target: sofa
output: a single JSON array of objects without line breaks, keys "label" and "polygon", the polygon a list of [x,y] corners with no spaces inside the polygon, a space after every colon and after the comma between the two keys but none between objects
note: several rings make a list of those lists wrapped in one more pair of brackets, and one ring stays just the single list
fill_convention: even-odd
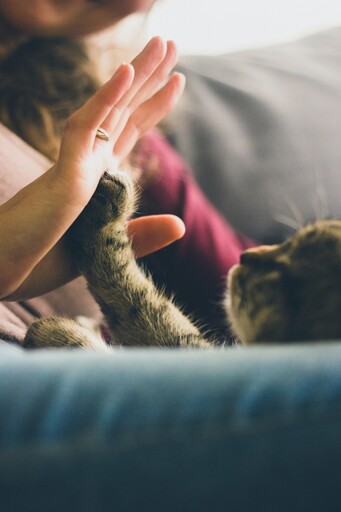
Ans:
[{"label": "sofa", "polygon": [[[81,315],[98,318],[99,312],[82,279],[34,300],[0,303],[0,511],[62,511],[203,511],[320,512],[341,510],[341,346],[339,342],[221,349],[210,352],[144,349],[118,349],[108,356],[77,351],[51,350],[25,351],[12,339],[22,339],[29,323],[36,317],[54,314]],[[335,29],[289,45],[214,58],[186,57],[179,66],[187,73],[188,87],[182,104],[169,123],[169,137],[190,162],[198,180],[219,209],[230,219],[232,207],[233,224],[260,241],[277,240],[287,235],[278,219],[285,220],[292,196],[300,198],[302,222],[310,221],[309,193],[329,194],[326,204],[333,210],[322,213],[337,215],[341,207],[340,147],[341,109],[341,29]],[[0,140],[1,203],[49,167],[49,162],[1,125]],[[277,202],[279,213],[268,200],[269,171],[274,172],[285,201]],[[229,193],[228,201],[214,191],[224,187]],[[223,128],[226,132],[219,145],[214,135]]]}]

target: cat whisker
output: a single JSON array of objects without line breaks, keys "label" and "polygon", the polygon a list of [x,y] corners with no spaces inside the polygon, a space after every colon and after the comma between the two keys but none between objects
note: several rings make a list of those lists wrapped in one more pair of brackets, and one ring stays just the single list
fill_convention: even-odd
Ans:
[{"label": "cat whisker", "polygon": [[[299,229],[303,227],[304,227],[305,223],[304,218],[299,208],[289,195],[285,194],[283,197],[288,207],[293,215],[293,220],[295,220],[297,228]],[[286,217],[285,214],[284,217]]]},{"label": "cat whisker", "polygon": [[[316,198],[315,196],[316,202],[312,201],[312,205],[315,216],[315,220],[317,221],[325,219],[328,215],[328,201],[326,195],[326,191],[324,187],[319,183],[316,188]],[[316,180],[317,182],[317,177]]]},{"label": "cat whisker", "polygon": [[294,232],[298,231],[302,226],[294,219],[287,216],[283,214],[279,214],[275,216],[275,221],[288,227],[292,228]]}]

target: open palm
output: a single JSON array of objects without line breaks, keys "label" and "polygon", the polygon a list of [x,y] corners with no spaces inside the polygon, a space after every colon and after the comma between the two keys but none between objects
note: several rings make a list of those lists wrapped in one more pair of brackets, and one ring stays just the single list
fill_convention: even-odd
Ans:
[{"label": "open palm", "polygon": [[[175,73],[164,83],[177,58],[175,45],[171,42],[165,43],[159,38],[153,38],[131,64],[123,64],[109,81],[69,119],[62,141],[59,158],[51,168],[21,190],[0,208],[0,238],[7,241],[0,250],[0,264],[3,271],[0,280],[0,297],[15,300],[41,295],[73,279],[78,272],[68,251],[68,246],[64,243],[63,236],[91,198],[104,171],[108,168],[113,172],[127,156],[140,136],[159,121],[173,107],[183,88],[184,82],[183,76]],[[180,219],[171,215],[159,215],[130,220],[128,227],[136,256],[140,257],[167,245],[184,234],[184,226]],[[110,134],[110,141],[104,141],[96,137],[96,131],[100,126]]]},{"label": "open palm", "polygon": [[[182,92],[184,84],[184,77],[176,72],[163,84],[177,60],[176,47],[172,41],[165,43],[158,37],[154,37],[131,64],[122,64],[110,80],[76,112],[69,119],[62,141],[60,155],[55,167],[59,177],[64,180],[66,193],[70,193],[70,200],[85,205],[92,195],[103,172],[108,169],[114,172],[120,164],[127,156],[139,138],[169,112]],[[101,126],[109,135],[109,141],[104,141],[96,137],[96,131]]]}]

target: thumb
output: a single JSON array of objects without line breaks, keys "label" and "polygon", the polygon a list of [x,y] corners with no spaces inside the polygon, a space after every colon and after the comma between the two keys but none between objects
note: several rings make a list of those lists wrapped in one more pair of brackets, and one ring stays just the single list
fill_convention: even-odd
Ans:
[{"label": "thumb", "polygon": [[128,225],[128,232],[132,240],[133,248],[136,258],[142,257],[158,250],[166,246],[183,237],[185,230],[185,226],[181,219],[173,215],[153,215],[131,220]]}]

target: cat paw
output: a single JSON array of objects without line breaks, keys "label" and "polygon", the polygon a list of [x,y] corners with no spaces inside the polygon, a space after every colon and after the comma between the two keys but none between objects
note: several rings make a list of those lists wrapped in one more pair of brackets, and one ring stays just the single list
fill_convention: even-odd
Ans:
[{"label": "cat paw", "polygon": [[47,348],[65,348],[63,349],[78,348],[99,352],[110,352],[109,346],[98,336],[93,332],[81,326],[77,322],[66,318],[52,317],[37,320],[31,324],[27,331],[23,344],[24,348],[28,349]]},{"label": "cat paw", "polygon": [[112,174],[105,172],[99,183],[95,193],[91,201],[97,213],[97,219],[103,226],[113,221],[120,222],[120,221],[125,222],[132,214],[134,210],[135,200],[135,194],[132,179],[127,173],[119,172]]},{"label": "cat paw", "polygon": [[99,238],[99,234],[106,225],[111,225],[113,232],[125,229],[126,222],[133,212],[135,203],[135,193],[132,179],[127,173],[119,172],[112,174],[105,172],[99,183],[95,192],[90,201],[69,231],[69,237],[72,248],[77,260],[77,254],[81,252],[89,252],[91,248],[96,247]]}]

